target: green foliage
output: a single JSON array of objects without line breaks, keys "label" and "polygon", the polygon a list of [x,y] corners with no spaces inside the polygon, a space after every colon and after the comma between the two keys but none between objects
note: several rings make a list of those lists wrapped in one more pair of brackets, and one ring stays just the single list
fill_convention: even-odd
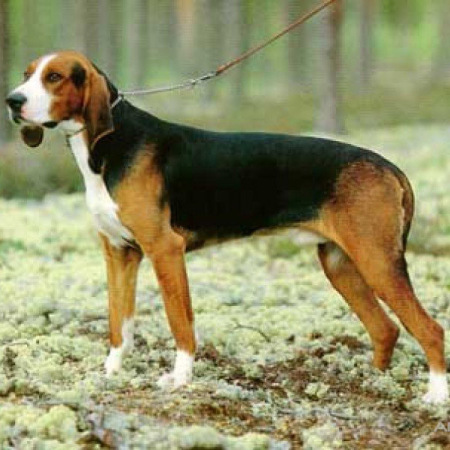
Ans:
[{"label": "green foliage", "polygon": [[424,22],[423,19],[425,15],[429,10],[429,5],[421,0],[408,0],[407,4],[390,0],[380,0],[380,10],[383,18],[387,20],[390,25],[396,28],[403,26],[418,27]]}]

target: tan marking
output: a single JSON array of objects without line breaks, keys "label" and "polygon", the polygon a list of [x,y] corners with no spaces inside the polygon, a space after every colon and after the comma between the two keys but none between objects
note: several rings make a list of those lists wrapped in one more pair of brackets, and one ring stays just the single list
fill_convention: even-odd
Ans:
[{"label": "tan marking", "polygon": [[[51,103],[48,114],[51,119],[58,122],[72,119],[78,122],[85,123],[88,131],[90,148],[94,147],[97,141],[107,134],[113,131],[112,120],[109,108],[109,94],[104,77],[97,73],[91,62],[80,53],[72,51],[63,51],[55,53],[54,58],[47,64],[41,75],[41,82],[45,89],[52,97]],[[86,71],[86,81],[82,87],[76,87],[71,78],[73,68],[75,64],[79,64]],[[47,78],[52,71],[60,74],[63,78],[56,82],[50,82]],[[42,57],[30,64],[26,72],[33,73]]]},{"label": "tan marking", "polygon": [[200,236],[199,234],[185,229],[181,227],[174,226],[173,228],[176,233],[183,237],[185,244],[186,248],[186,252],[194,251],[203,248],[207,245],[207,241]]},{"label": "tan marking", "polygon": [[105,259],[107,267],[107,273],[109,304],[109,316],[110,342],[111,346],[116,348],[121,346],[123,341],[122,332],[124,321],[133,318],[135,309],[135,295],[137,275],[140,262],[142,258],[142,253],[135,249],[129,247],[125,248],[119,248],[113,247],[105,236],[99,233],[101,240]]},{"label": "tan marking", "polygon": [[164,230],[166,231],[170,229],[170,225],[169,218],[170,214],[167,207],[161,208],[162,186],[162,176],[155,168],[153,161],[153,147],[149,146],[147,149],[143,149],[137,157],[132,166],[113,192],[112,195],[119,208],[118,214],[122,224],[130,230],[135,237],[139,236],[144,240],[143,244],[147,247],[151,246],[155,238]]},{"label": "tan marking", "polygon": [[[53,119],[58,121],[64,118],[74,118],[75,115],[80,115],[82,109],[84,93],[84,87],[78,88],[74,85],[71,79],[72,71],[73,66],[78,62],[84,69],[88,75],[89,69],[86,64],[83,65],[80,59],[69,58],[58,54],[47,66],[41,75],[42,83],[47,91],[52,94],[53,99],[50,111],[50,115]],[[47,80],[49,74],[55,72],[63,76],[63,80],[52,83]]]},{"label": "tan marking", "polygon": [[24,73],[25,76],[26,74],[26,79],[28,79],[35,71],[43,57],[41,57],[31,62],[27,67]]},{"label": "tan marking", "polygon": [[[89,60],[79,53],[72,51],[62,51],[56,53],[54,58],[49,62],[43,71],[40,78],[43,86],[52,96],[52,102],[49,113],[52,120],[59,121],[63,119],[74,119],[81,122],[81,111],[83,103],[85,87],[77,89],[70,78],[74,64],[78,63],[85,69],[87,76],[94,70]],[[54,83],[49,83],[47,77],[50,72],[56,72],[64,76],[61,81]],[[32,62],[25,71],[28,75],[32,75],[43,58],[39,58]]]},{"label": "tan marking", "polygon": [[439,373],[445,372],[443,332],[442,327],[433,320],[422,307],[414,293],[406,269],[402,236],[411,219],[413,208],[413,199],[410,187],[388,170],[376,167],[367,162],[361,162],[344,169],[337,182],[335,196],[322,209],[319,219],[309,225],[341,247],[352,261],[365,282],[393,311],[400,319],[409,332],[419,341],[427,357],[430,368]]},{"label": "tan marking", "polygon": [[[355,266],[343,251],[333,243],[329,243],[319,246],[319,257],[325,273],[335,289],[340,293],[361,321],[367,330],[371,338],[374,349],[373,365],[380,369],[385,369],[389,364],[399,332],[398,328],[385,312],[378,302],[372,290],[366,283],[357,270]],[[341,253],[338,259],[333,255],[337,252]]]},{"label": "tan marking", "polygon": [[186,246],[185,238],[173,230],[170,223],[170,211],[168,207],[161,205],[162,187],[162,177],[153,164],[153,149],[149,147],[141,152],[134,163],[133,167],[121,182],[113,194],[119,208],[119,216],[122,222],[133,234],[138,244],[146,255],[151,259],[161,290],[170,327],[175,339],[178,350],[183,350],[192,355],[195,351],[195,339],[193,327],[193,316],[184,259],[184,254]]}]

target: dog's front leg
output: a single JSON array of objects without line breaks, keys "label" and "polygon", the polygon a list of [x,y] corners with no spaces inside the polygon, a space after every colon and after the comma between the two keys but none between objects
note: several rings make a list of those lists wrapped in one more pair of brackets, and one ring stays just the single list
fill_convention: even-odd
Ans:
[{"label": "dog's front leg", "polygon": [[175,389],[188,383],[192,377],[192,367],[196,345],[193,324],[193,315],[184,258],[185,245],[183,238],[170,230],[162,236],[149,254],[159,283],[169,324],[176,343],[177,351],[175,363],[173,371],[162,376],[158,381],[158,385],[163,388]]},{"label": "dog's front leg", "polygon": [[104,255],[106,261],[107,271],[109,307],[110,352],[105,362],[105,368],[107,376],[119,371],[121,367],[123,356],[132,349],[133,343],[135,298],[136,282],[139,265],[142,258],[142,254],[139,250],[129,247],[120,248],[112,246],[106,237],[99,233],[102,242]]}]

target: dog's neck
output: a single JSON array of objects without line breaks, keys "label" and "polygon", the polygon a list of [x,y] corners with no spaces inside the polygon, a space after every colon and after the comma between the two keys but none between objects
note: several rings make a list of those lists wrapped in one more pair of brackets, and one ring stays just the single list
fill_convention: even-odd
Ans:
[{"label": "dog's neck", "polygon": [[[110,96],[110,105],[113,124],[113,131],[102,137],[96,144],[94,148],[87,153],[89,167],[93,173],[98,174],[109,172],[120,172],[120,168],[125,168],[127,164],[141,147],[143,136],[149,142],[159,142],[171,129],[171,124],[161,120],[147,112],[137,108],[120,95],[119,91],[116,87],[100,69],[96,68],[99,74],[104,77]],[[72,120],[61,123],[61,128],[71,149],[72,137],[78,136],[86,139],[85,132],[86,128],[85,124]]]},{"label": "dog's neck", "polygon": [[[81,133],[86,129],[86,125],[83,124],[74,120],[65,120],[60,123],[60,128],[63,132],[67,143],[70,148],[70,138],[75,136]],[[94,66],[97,71],[100,75],[104,77],[109,92],[111,115],[120,102],[124,100],[115,86],[103,72],[95,66]]]}]

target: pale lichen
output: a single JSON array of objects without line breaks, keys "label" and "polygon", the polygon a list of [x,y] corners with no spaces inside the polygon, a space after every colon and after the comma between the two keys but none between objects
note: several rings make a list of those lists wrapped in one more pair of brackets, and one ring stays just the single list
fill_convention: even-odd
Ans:
[{"label": "pale lichen", "polygon": [[[108,350],[108,317],[105,267],[98,240],[93,230],[82,195],[52,196],[39,202],[0,200],[0,442],[20,442],[20,448],[35,448],[45,441],[46,448],[70,447],[80,433],[89,433],[93,426],[87,418],[98,407],[108,407],[119,419],[109,422],[117,438],[138,446],[154,441],[153,448],[167,448],[168,437],[186,433],[194,443],[202,433],[233,448],[263,448],[268,442],[291,441],[299,447],[302,437],[306,445],[339,445],[339,426],[350,432],[352,445],[366,433],[386,445],[397,433],[375,426],[382,410],[392,424],[403,413],[414,423],[407,438],[408,445],[436,418],[448,416],[448,406],[425,406],[420,398],[427,386],[426,358],[414,338],[402,331],[395,351],[391,368],[383,373],[371,367],[372,349],[366,330],[330,285],[317,262],[316,248],[299,248],[294,236],[239,241],[187,255],[187,264],[199,343],[193,386],[171,393],[157,391],[155,381],[174,361],[174,347],[156,280],[148,261],[143,262],[137,292],[136,349],[125,361],[122,373],[106,381],[102,365]],[[401,161],[416,190],[417,213],[411,236],[411,248],[419,252],[407,255],[412,280],[421,303],[446,329],[450,329],[450,248],[450,199],[447,180],[450,165],[445,142],[435,138],[448,130],[401,129],[394,132],[380,132],[357,138],[378,148],[399,147],[415,158],[388,150],[391,159]],[[433,141],[433,155],[428,154],[426,137]],[[414,414],[419,410],[427,419],[420,423]],[[450,350],[450,333],[445,336],[447,357]],[[136,415],[150,420],[137,423]],[[188,424],[201,426],[189,432]],[[403,405],[395,411],[391,405]]]}]

